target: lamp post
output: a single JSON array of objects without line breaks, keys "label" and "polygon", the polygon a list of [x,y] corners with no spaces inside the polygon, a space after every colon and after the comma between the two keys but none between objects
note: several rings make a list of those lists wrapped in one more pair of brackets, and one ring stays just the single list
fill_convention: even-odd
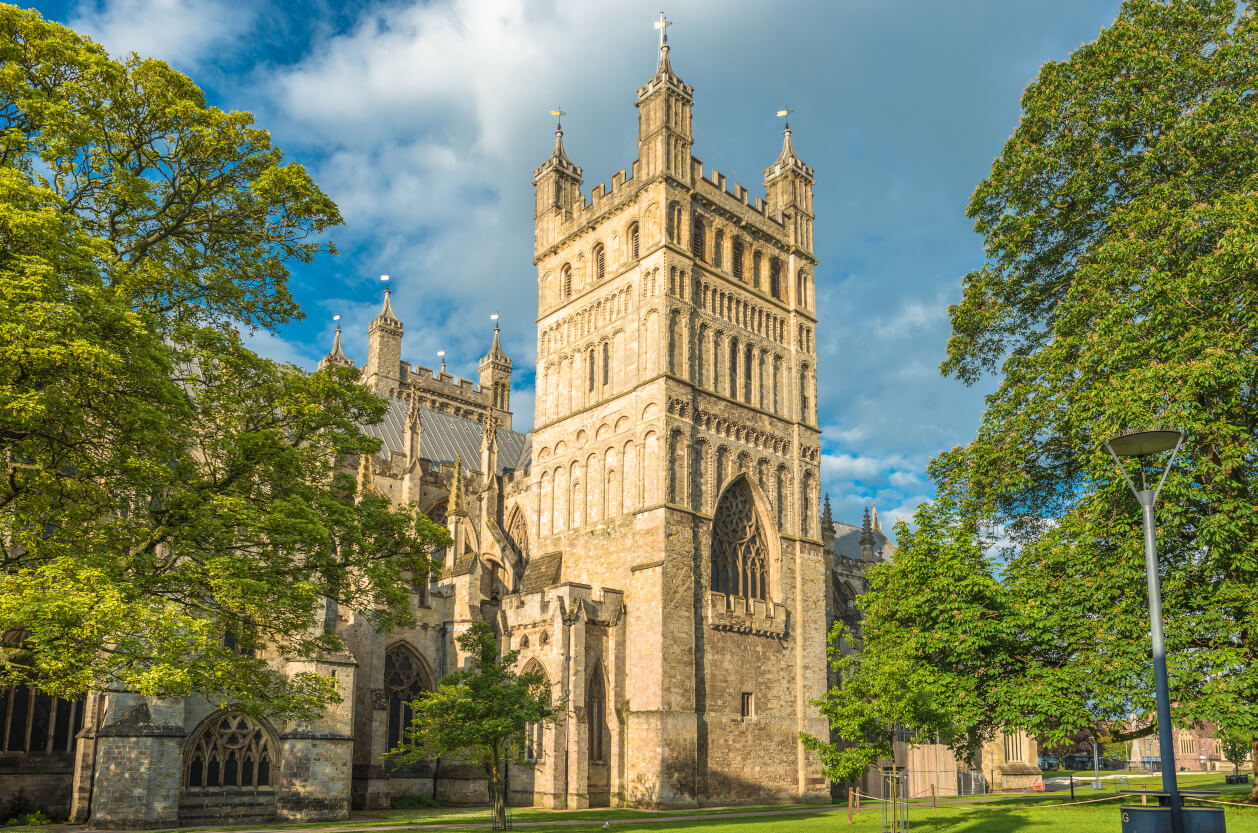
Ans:
[{"label": "lamp post", "polygon": [[[1182,805],[1176,778],[1168,678],[1161,606],[1160,582],[1155,537],[1155,503],[1176,456],[1185,438],[1184,432],[1177,430],[1140,430],[1126,433],[1103,444],[1114,459],[1125,480],[1142,508],[1147,586],[1148,591],[1157,705],[1158,729],[1163,787],[1169,794],[1172,833],[1184,833]],[[1155,488],[1149,490],[1145,478],[1144,457],[1169,450],[1173,451]],[[1120,458],[1137,458],[1141,483],[1138,489],[1127,472]]]}]

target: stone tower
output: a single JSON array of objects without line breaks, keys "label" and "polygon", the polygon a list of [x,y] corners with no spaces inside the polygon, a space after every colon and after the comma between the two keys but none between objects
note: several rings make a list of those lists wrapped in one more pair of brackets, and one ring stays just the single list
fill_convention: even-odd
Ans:
[{"label": "stone tower", "polygon": [[378,395],[389,396],[398,390],[401,383],[401,348],[403,325],[394,313],[391,305],[390,290],[386,287],[381,310],[368,326],[368,355],[363,370],[363,382]]},{"label": "stone tower", "polygon": [[[607,752],[595,757],[593,740],[569,762],[569,783],[586,781],[589,794],[567,797],[573,807],[611,785],[630,803],[678,805],[714,797],[823,796],[826,785],[797,739],[800,730],[824,737],[827,727],[809,701],[821,695],[825,685],[825,571],[818,514],[819,431],[816,425],[812,237],[812,170],[797,159],[787,131],[781,155],[764,177],[768,203],[727,182],[691,156],[693,89],[675,74],[665,41],[654,76],[638,90],[639,155],[628,177],[623,169],[583,198],[581,170],[567,158],[558,130],[552,156],[535,171],[535,264],[538,269],[538,347],[536,425],[532,441],[538,552],[562,553],[564,581],[625,592],[627,639],[618,652],[582,669],[590,687],[612,668],[606,687],[620,724]],[[573,684],[571,705],[582,720],[582,684]]]},{"label": "stone tower", "polygon": [[510,384],[512,369],[512,361],[505,353],[501,345],[499,328],[496,322],[490,350],[479,362],[480,388],[485,393],[501,427],[510,430],[511,426],[510,399]]}]

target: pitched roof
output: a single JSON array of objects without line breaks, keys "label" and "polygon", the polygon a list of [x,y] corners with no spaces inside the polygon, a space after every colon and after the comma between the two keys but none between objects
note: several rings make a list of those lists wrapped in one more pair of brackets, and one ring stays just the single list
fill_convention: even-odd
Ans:
[{"label": "pitched roof", "polygon": [[531,558],[526,567],[524,575],[521,581],[520,593],[531,593],[559,583],[562,571],[562,552],[554,552]]},{"label": "pitched roof", "polygon": [[[455,416],[420,405],[420,417],[422,426],[420,456],[430,461],[453,464],[456,458],[461,456],[464,466],[473,471],[479,471],[481,455],[480,451],[484,428],[477,420]],[[390,397],[388,410],[382,422],[377,425],[363,426],[366,433],[381,440],[383,454],[405,451],[404,441],[408,400]],[[530,436],[505,429],[497,429],[498,455],[496,474],[521,468],[529,462],[531,450]]]},{"label": "pitched roof", "polygon": [[[860,541],[862,533],[862,527],[836,521],[832,524],[835,535],[833,543],[828,548],[837,554],[855,561],[861,561],[861,550]],[[874,529],[873,533],[875,540],[875,552],[882,554],[884,559],[888,559],[891,554],[895,552],[895,547],[881,529]]]}]

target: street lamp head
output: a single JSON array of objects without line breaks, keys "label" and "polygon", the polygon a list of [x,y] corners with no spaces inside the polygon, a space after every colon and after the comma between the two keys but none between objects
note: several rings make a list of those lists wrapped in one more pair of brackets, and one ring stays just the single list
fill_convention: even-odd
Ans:
[{"label": "street lamp head", "polygon": [[1121,457],[1141,457],[1174,449],[1181,443],[1185,435],[1182,431],[1171,429],[1140,429],[1125,433],[1111,440],[1107,444],[1114,455]]}]

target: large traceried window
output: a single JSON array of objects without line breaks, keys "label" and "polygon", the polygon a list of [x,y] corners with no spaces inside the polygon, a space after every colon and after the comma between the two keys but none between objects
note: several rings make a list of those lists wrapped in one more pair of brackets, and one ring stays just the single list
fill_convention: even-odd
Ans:
[{"label": "large traceried window", "polygon": [[722,495],[713,519],[711,587],[713,591],[767,601],[768,553],[766,539],[757,515],[749,485],[741,478]]},{"label": "large traceried window", "polygon": [[509,541],[519,554],[522,560],[527,562],[529,557],[529,543],[526,522],[523,512],[517,509],[508,525],[507,536]]},{"label": "large traceried window", "polygon": [[234,788],[242,790],[253,790],[273,787],[274,768],[276,760],[270,733],[258,722],[242,713],[227,711],[211,716],[198,730],[187,748],[185,785],[189,790]]},{"label": "large traceried window", "polygon": [[31,687],[15,686],[0,689],[0,752],[15,753],[40,753],[73,752],[77,734],[83,725],[84,700],[71,701],[51,696]]},{"label": "large traceried window", "polygon": [[389,649],[385,658],[384,686],[388,704],[388,719],[387,734],[388,748],[393,749],[404,740],[404,730],[412,723],[414,714],[409,702],[418,698],[421,693],[435,690],[424,664],[408,646],[398,644]]}]

